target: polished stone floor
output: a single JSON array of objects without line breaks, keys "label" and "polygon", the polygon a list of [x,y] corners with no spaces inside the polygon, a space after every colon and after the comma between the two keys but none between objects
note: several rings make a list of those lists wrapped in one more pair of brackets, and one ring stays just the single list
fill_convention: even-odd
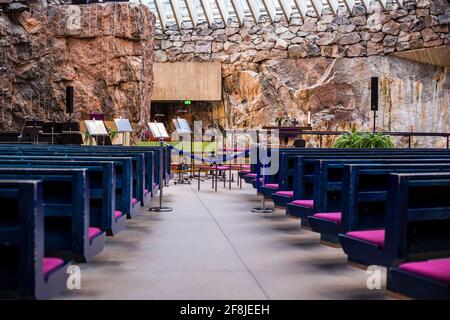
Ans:
[{"label": "polished stone floor", "polygon": [[104,251],[90,263],[81,265],[81,290],[67,290],[57,299],[385,299],[384,284],[385,270],[381,270],[382,280],[382,290],[368,290],[366,285],[369,274],[365,271],[348,265],[342,250],[321,245],[317,234],[301,229],[298,220],[286,217],[283,211],[279,210],[269,214],[257,214],[249,212],[251,208],[260,205],[253,189],[248,185],[241,190],[234,184],[231,191],[220,186],[217,193],[212,190],[209,182],[203,182],[201,191],[197,191],[196,185],[172,185],[165,190],[166,204],[175,209],[169,213],[150,213],[144,209],[138,218],[127,222],[127,228],[117,236],[108,238]]}]

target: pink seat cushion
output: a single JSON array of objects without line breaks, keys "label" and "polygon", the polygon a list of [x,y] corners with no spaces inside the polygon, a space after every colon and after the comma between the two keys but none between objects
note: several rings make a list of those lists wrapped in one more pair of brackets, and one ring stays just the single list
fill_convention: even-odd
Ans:
[{"label": "pink seat cushion", "polygon": [[278,195],[289,197],[293,197],[293,191],[279,191],[275,193]]},{"label": "pink seat cushion", "polygon": [[228,166],[217,166],[217,170],[228,170],[231,168]]},{"label": "pink seat cushion", "polygon": [[250,173],[245,176],[249,177],[255,177],[258,175],[255,173]]},{"label": "pink seat cushion", "polygon": [[277,184],[272,184],[268,183],[270,184],[265,184],[264,187],[272,189],[278,189],[279,185]]},{"label": "pink seat cushion", "polygon": [[417,262],[411,262],[402,264],[399,268],[402,270],[423,276],[430,278],[450,284],[450,258],[446,258],[442,259],[437,259],[425,261]]},{"label": "pink seat cushion", "polygon": [[384,247],[385,237],[385,232],[384,228],[379,230],[374,230],[356,231],[352,231],[347,233],[346,235],[360,240],[367,241],[367,242],[375,244],[382,248]]},{"label": "pink seat cushion", "polygon": [[46,275],[50,272],[58,268],[64,264],[64,262],[62,259],[56,258],[45,258],[44,256],[43,263],[43,271],[44,275]]},{"label": "pink seat cushion", "polygon": [[342,215],[341,212],[329,212],[325,213],[318,213],[314,214],[314,217],[334,222],[338,224],[341,224],[342,219]]},{"label": "pink seat cushion", "polygon": [[132,198],[132,206],[133,206],[138,203],[138,200],[136,198]]},{"label": "pink seat cushion", "polygon": [[114,217],[117,218],[121,217],[122,216],[122,212],[117,210],[114,212]]},{"label": "pink seat cushion", "polygon": [[89,227],[88,232],[88,236],[90,241],[91,240],[97,236],[101,233],[101,230],[97,228],[93,227]]},{"label": "pink seat cushion", "polygon": [[313,208],[314,206],[314,200],[295,200],[291,202],[291,204]]},{"label": "pink seat cushion", "polygon": [[249,169],[251,168],[251,165],[245,164],[240,167],[244,168]]}]

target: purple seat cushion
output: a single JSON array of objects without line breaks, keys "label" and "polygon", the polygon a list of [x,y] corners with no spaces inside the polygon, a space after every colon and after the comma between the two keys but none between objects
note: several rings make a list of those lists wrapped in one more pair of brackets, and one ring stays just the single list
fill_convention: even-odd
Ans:
[{"label": "purple seat cushion", "polygon": [[46,275],[52,271],[58,268],[64,264],[64,262],[62,259],[56,258],[48,258],[44,257],[43,262],[43,270],[44,276]]},{"label": "purple seat cushion", "polygon": [[122,216],[122,212],[117,210],[115,210],[114,215],[115,218],[118,218]]},{"label": "purple seat cushion", "polygon": [[255,177],[258,175],[255,173],[249,173],[245,176],[250,177]]},{"label": "purple seat cushion", "polygon": [[356,231],[352,231],[347,233],[346,235],[351,237],[371,243],[375,244],[382,248],[384,247],[385,237],[385,231],[384,229],[380,229],[378,230],[374,230]]},{"label": "purple seat cushion", "polygon": [[314,217],[334,222],[337,224],[341,224],[342,220],[342,216],[341,212],[329,212],[325,213],[318,213],[314,214]]},{"label": "purple seat cushion", "polygon": [[89,240],[91,240],[96,237],[101,233],[101,230],[97,228],[93,227],[89,227],[88,230],[88,234]]},{"label": "purple seat cushion", "polygon": [[278,184],[270,183],[269,184],[265,184],[264,187],[272,189],[278,189],[279,185]]},{"label": "purple seat cushion", "polygon": [[399,268],[402,270],[443,282],[450,284],[450,258],[445,258],[443,259],[437,259],[425,261],[417,262],[411,262],[402,264]]},{"label": "purple seat cushion", "polygon": [[132,198],[132,206],[133,206],[139,202],[136,198]]},{"label": "purple seat cushion", "polygon": [[289,197],[293,197],[293,191],[279,191],[275,193],[278,195]]},{"label": "purple seat cushion", "polygon": [[291,204],[296,205],[303,206],[311,208],[315,207],[314,206],[314,200],[295,200],[291,202]]}]

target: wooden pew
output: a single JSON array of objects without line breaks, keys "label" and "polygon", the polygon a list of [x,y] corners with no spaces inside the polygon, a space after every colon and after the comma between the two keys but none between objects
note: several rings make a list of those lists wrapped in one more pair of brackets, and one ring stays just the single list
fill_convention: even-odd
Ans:
[{"label": "wooden pew", "polygon": [[98,228],[103,231],[106,231],[108,235],[113,235],[118,233],[125,228],[126,215],[115,209],[115,189],[116,180],[113,162],[99,161],[83,161],[45,160],[29,160],[24,159],[6,160],[0,159],[0,167],[18,167],[47,168],[83,168],[87,169],[89,174],[90,212],[90,226]]},{"label": "wooden pew", "polygon": [[45,252],[51,256],[58,256],[62,257],[73,258],[79,261],[89,261],[103,250],[105,242],[105,233],[97,228],[93,228],[89,226],[89,194],[88,173],[86,169],[74,169],[70,168],[64,169],[60,168],[56,169],[8,168],[0,168],[0,179],[13,179],[17,180],[24,179],[35,179],[42,180],[43,188],[43,198],[45,229]]},{"label": "wooden pew", "polygon": [[[252,172],[248,173],[244,176],[245,182],[250,183],[260,192],[268,198],[273,198],[275,206],[281,207],[285,207],[287,202],[292,198],[292,187],[294,179],[294,175],[296,164],[296,159],[299,155],[303,156],[320,155],[326,156],[331,155],[336,156],[340,154],[348,155],[351,154],[359,154],[364,155],[369,152],[373,152],[373,149],[304,149],[290,148],[270,149],[266,152],[264,147],[261,150],[257,149],[253,152],[257,154],[256,158],[257,162],[256,165],[252,165]],[[450,154],[449,150],[445,149],[377,149],[377,153],[386,154],[432,154]],[[271,150],[274,150],[274,156],[279,158],[279,171],[275,174],[268,177],[261,173],[256,172],[262,167],[260,159],[266,157],[266,153],[272,157]],[[269,184],[268,188],[264,188],[264,184]],[[255,177],[259,174],[258,179]],[[261,176],[265,179],[260,179]],[[274,189],[276,185],[278,188]]]},{"label": "wooden pew", "polygon": [[[170,177],[170,162],[171,164],[170,149],[167,147],[135,147],[113,146],[74,146],[52,145],[20,145],[9,145],[8,151],[12,148],[16,150],[22,150],[26,149],[31,150],[70,150],[75,152],[79,151],[88,152],[105,152],[109,153],[122,152],[133,152],[144,153],[146,165],[146,172],[145,187],[146,193],[150,196],[155,195],[158,190],[160,161],[162,164],[161,169],[165,172],[164,176],[167,178]],[[143,201],[147,201],[149,200],[146,196]]]},{"label": "wooden pew", "polygon": [[0,217],[0,253],[2,258],[0,262],[0,298],[8,298],[49,299],[65,289],[68,275],[67,271],[70,261],[64,260],[56,256],[46,256],[44,252],[44,236],[43,193],[42,181],[33,180],[2,180],[0,182],[0,200],[2,204],[2,213]]},{"label": "wooden pew", "polygon": [[50,150],[46,151],[37,149],[24,149],[13,151],[7,151],[0,150],[0,155],[10,154],[19,155],[30,155],[47,156],[51,155],[56,156],[63,156],[68,158],[79,157],[124,157],[131,158],[133,167],[131,172],[132,174],[132,185],[131,189],[132,193],[131,206],[131,210],[127,214],[130,219],[137,216],[140,211],[140,207],[144,197],[144,155],[141,153],[135,153],[129,152],[123,153],[117,152],[113,153],[103,152],[94,152],[88,153],[80,150],[76,152],[68,150]]},{"label": "wooden pew", "polygon": [[418,260],[450,256],[450,196],[450,173],[390,173],[388,183],[388,189],[384,219],[384,226],[368,229],[348,232],[339,235],[341,244],[350,261],[363,265],[379,265],[388,267],[396,266],[405,261]]},{"label": "wooden pew", "polygon": [[[345,156],[339,155],[314,155],[297,157],[294,184],[293,200],[286,205],[286,212],[290,215],[302,218],[302,226],[309,227],[306,219],[314,213],[320,212],[335,211],[329,208],[325,209],[328,198],[323,198],[323,201],[314,201],[314,197],[318,199],[325,190],[321,189],[320,185],[327,186],[322,180],[332,179],[337,180],[330,185],[330,192],[340,192],[340,183],[343,177],[343,168],[345,163],[407,163],[411,161],[416,162],[427,162],[433,159],[441,163],[446,163],[450,160],[450,156],[438,154],[439,159],[435,159],[434,155],[387,154],[382,157],[370,155],[349,155]],[[323,162],[316,162],[321,160]],[[272,197],[276,200],[275,196]]]},{"label": "wooden pew", "polygon": [[344,166],[335,160],[325,160],[317,161],[317,167],[322,167],[322,173],[317,178],[318,182],[314,198],[314,213],[307,219],[312,230],[321,234],[321,240],[327,244],[335,245],[339,244],[338,234],[366,228],[384,226],[384,211],[388,186],[387,181],[390,173],[399,172],[411,172],[450,171],[450,160],[440,160],[434,159],[424,160],[418,159],[416,160],[384,160],[373,163],[364,160],[345,162]]},{"label": "wooden pew", "polygon": [[[65,156],[28,155],[16,155],[10,156],[0,155],[0,160],[17,159],[33,160],[60,161],[105,161],[114,163],[114,172],[116,177],[115,190],[115,214],[117,210],[117,219],[122,220],[122,215],[119,216],[118,212],[126,214],[127,218],[131,219],[132,183],[132,158],[121,157],[73,156],[69,157]],[[113,228],[119,228],[113,231],[114,234],[118,232],[122,223],[122,221],[118,221],[119,225],[113,225]]]}]

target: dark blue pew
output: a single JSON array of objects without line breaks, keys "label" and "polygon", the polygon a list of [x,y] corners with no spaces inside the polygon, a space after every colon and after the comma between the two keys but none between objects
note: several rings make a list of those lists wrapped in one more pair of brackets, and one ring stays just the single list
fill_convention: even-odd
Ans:
[{"label": "dark blue pew", "polygon": [[[368,155],[349,156],[319,155],[302,156],[296,158],[296,163],[293,200],[287,204],[287,214],[302,218],[302,226],[309,227],[306,218],[318,212],[331,212],[336,211],[332,205],[328,206],[328,201],[334,202],[334,207],[339,206],[339,202],[335,200],[340,198],[340,189],[343,176],[343,168],[345,163],[407,163],[411,161],[416,162],[426,162],[433,158],[437,162],[446,163],[450,158],[439,154],[440,159],[435,159],[434,155],[426,155],[392,154],[385,154],[381,160],[378,156]],[[328,197],[320,196],[325,192],[329,192]],[[327,188],[329,185],[329,190],[324,190],[321,185]],[[332,180],[328,183],[323,183],[329,179]],[[314,198],[319,199],[322,201],[314,201]],[[316,162],[321,160],[323,162]]]},{"label": "dark blue pew", "polygon": [[44,227],[43,204],[43,189],[41,181],[25,180],[20,181],[12,180],[0,180],[0,199],[2,206],[2,211],[0,215],[0,269],[0,298],[9,298],[48,299],[65,290],[67,278],[67,267],[71,263],[56,256],[51,257],[44,254]]},{"label": "dark blue pew", "polygon": [[[294,170],[296,165],[295,158],[299,156],[318,155],[342,155],[359,154],[363,155],[369,153],[373,153],[375,149],[337,149],[303,148],[280,148],[276,149],[279,156],[279,172],[274,176],[276,180],[272,181],[279,184],[279,190],[290,190],[288,185],[292,186]],[[430,154],[450,154],[450,149],[438,149],[426,148],[424,149],[376,149],[376,154],[423,154],[421,155]],[[253,159],[257,160],[257,164],[252,166],[252,172],[255,173],[256,167],[260,161],[259,152],[267,152],[270,156],[270,151],[266,151],[257,149],[253,152],[257,154]]]},{"label": "dark blue pew", "polygon": [[[273,199],[275,206],[285,208],[289,202],[296,200],[303,200],[306,198],[300,198],[296,197],[294,187],[296,178],[296,172],[298,165],[298,159],[301,154],[301,158],[314,157],[337,157],[341,156],[356,157],[366,157],[379,158],[378,152],[384,155],[383,158],[388,158],[399,157],[404,158],[410,156],[411,154],[423,156],[432,155],[442,155],[450,158],[450,152],[446,149],[429,150],[420,152],[414,151],[394,149],[386,149],[378,150],[374,153],[373,149],[369,150],[363,149],[354,149],[350,150],[336,149],[329,149],[326,151],[319,149],[319,151],[292,150],[288,151],[284,150],[280,151],[280,167],[277,176],[278,181],[273,181],[269,184],[278,185],[278,189],[274,190],[268,190],[262,194],[268,194]],[[309,202],[305,204],[307,208],[311,205]],[[294,212],[297,207],[293,206],[292,208]],[[300,206],[304,205],[302,202]]]},{"label": "dark blue pew", "polygon": [[36,160],[27,160],[23,159],[9,160],[4,160],[0,159],[0,167],[18,167],[47,168],[85,168],[89,171],[90,203],[90,226],[98,228],[103,231],[106,231],[108,235],[113,235],[118,233],[125,228],[126,215],[115,209],[115,186],[116,182],[113,162],[99,161],[92,161]]},{"label": "dark blue pew", "polygon": [[384,225],[374,228],[349,232],[339,235],[341,244],[344,251],[348,256],[349,261],[364,265],[380,265],[388,267],[395,266],[405,261],[450,256],[450,173],[392,173],[389,175],[386,212],[384,216]]},{"label": "dark blue pew", "polygon": [[0,155],[0,160],[15,159],[35,160],[62,161],[66,162],[69,161],[105,161],[114,163],[114,170],[116,178],[115,189],[115,206],[114,215],[117,220],[118,225],[114,225],[114,228],[119,228],[112,232],[116,234],[119,230],[122,223],[122,217],[125,213],[129,219],[131,215],[132,206],[131,208],[132,194],[132,158],[120,157],[74,156],[69,157],[65,156],[28,155],[18,155],[10,156]]},{"label": "dark blue pew", "polygon": [[93,228],[89,226],[89,188],[88,173],[86,169],[74,169],[70,168],[64,169],[0,168],[0,178],[3,179],[25,180],[34,179],[42,180],[43,188],[43,198],[45,229],[45,252],[50,256],[57,256],[71,258],[81,261],[89,261],[103,250],[105,242],[105,233],[97,228]]},{"label": "dark blue pew", "polygon": [[315,206],[313,215],[308,217],[309,224],[312,230],[321,234],[321,240],[328,244],[338,244],[338,234],[373,226],[384,226],[384,211],[387,191],[389,174],[395,172],[415,172],[450,171],[450,160],[420,160],[404,160],[387,160],[374,163],[352,162],[346,162],[344,168],[333,160],[317,161],[317,167],[322,166],[322,173],[317,180],[321,180],[318,184],[314,199]]},{"label": "dark blue pew", "polygon": [[[162,169],[165,173],[165,178],[170,177],[171,160],[170,153],[170,149],[167,147],[141,147],[109,146],[74,146],[52,145],[9,145],[3,149],[12,150],[50,150],[48,151],[57,150],[63,150],[77,152],[81,151],[86,152],[105,152],[108,154],[119,152],[125,153],[123,152],[143,153],[145,157],[145,180],[144,201],[148,201],[151,196],[156,194],[158,190],[159,180],[160,157],[162,157]],[[0,150],[3,148],[0,145]]]},{"label": "dark blue pew", "polygon": [[[22,148],[24,149],[17,151],[8,151],[0,150],[0,155],[11,154],[18,156],[30,156],[34,155],[43,156],[63,156],[68,158],[79,157],[89,157],[90,160],[93,157],[124,157],[131,158],[133,167],[131,172],[132,174],[132,186],[130,186],[132,192],[131,209],[127,214],[128,218],[133,218],[139,214],[141,202],[143,202],[144,196],[144,155],[141,153],[135,154],[129,152],[121,154],[117,152],[110,155],[104,152],[90,153],[84,152],[82,151],[74,152],[60,148],[60,150],[45,151],[36,149],[36,150]],[[123,187],[129,188],[124,185]]]}]

